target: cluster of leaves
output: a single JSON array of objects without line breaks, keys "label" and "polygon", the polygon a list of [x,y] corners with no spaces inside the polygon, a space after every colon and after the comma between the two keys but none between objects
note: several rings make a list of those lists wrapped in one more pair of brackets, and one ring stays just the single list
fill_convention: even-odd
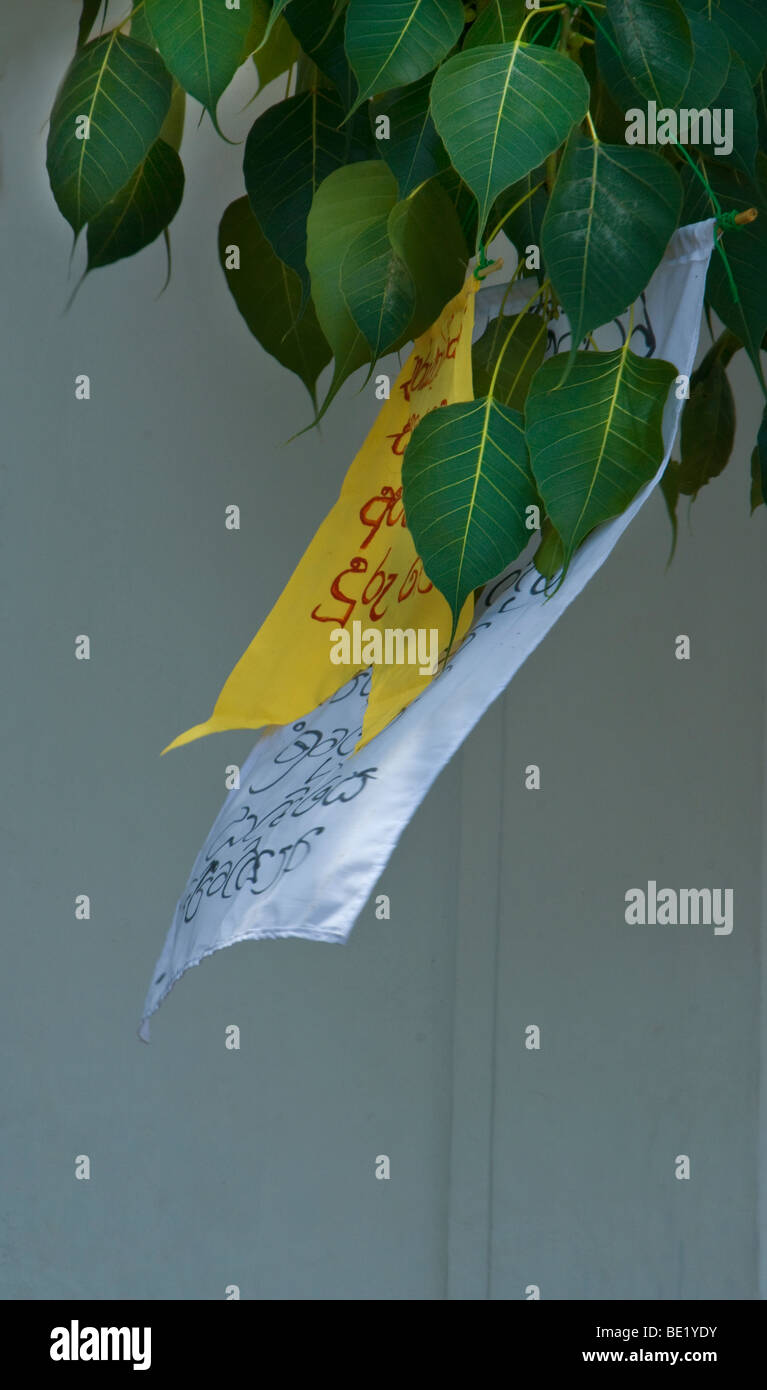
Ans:
[{"label": "cluster of leaves", "polygon": [[[87,227],[88,270],[134,253],[167,230],[182,200],[184,177],[179,151],[186,93],[200,103],[218,130],[217,103],[241,65],[248,63],[256,92],[279,77],[284,95],[254,121],[244,148],[244,195],[225,209],[219,229],[219,257],[237,307],[262,346],[304,382],[319,418],[349,375],[420,335],[461,287],[469,260],[502,231],[519,254],[515,277],[530,287],[530,312],[495,317],[474,349],[475,401],[434,411],[417,425],[404,458],[403,481],[407,521],[428,573],[458,613],[467,594],[499,571],[528,543],[531,505],[543,521],[537,564],[548,577],[565,572],[573,552],[595,526],[622,511],[660,465],[662,411],[676,369],[633,352],[630,333],[617,351],[597,351],[592,332],[626,310],[646,286],[676,226],[727,210],[755,207],[762,215],[747,228],[726,234],[728,257],[713,255],[706,302],[725,326],[693,377],[681,433],[681,459],[670,464],[663,488],[675,528],[678,497],[693,497],[728,463],[736,415],[726,368],[744,347],[764,388],[760,358],[767,320],[767,4],[762,0],[595,0],[582,4],[525,0],[142,0],[120,24],[91,39],[101,0],[83,0],[76,52],[51,113],[48,166],[53,195],[76,235]],[[673,111],[717,108],[733,112],[733,149],[626,143],[627,112],[650,104]],[[767,426],[763,425],[752,460],[751,510],[767,497]],[[548,326],[564,311],[572,328],[569,349],[544,360]],[[332,358],[332,379],[319,409],[317,380]]]}]

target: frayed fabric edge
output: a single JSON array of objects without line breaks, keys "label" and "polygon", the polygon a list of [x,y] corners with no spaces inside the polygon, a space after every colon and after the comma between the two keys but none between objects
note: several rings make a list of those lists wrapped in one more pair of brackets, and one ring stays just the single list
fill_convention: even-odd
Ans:
[{"label": "frayed fabric edge", "polygon": [[138,1039],[147,1044],[151,1042],[150,1029],[150,1020],[168,996],[177,982],[191,969],[199,965],[202,961],[224,949],[251,940],[256,941],[266,939],[303,939],[325,944],[346,944],[349,934],[298,927],[279,929],[265,929],[244,932],[233,937],[229,940],[210,947],[200,952],[192,959],[188,960],[180,970],[167,982],[167,986],[151,1010],[143,1016],[137,1033]]}]

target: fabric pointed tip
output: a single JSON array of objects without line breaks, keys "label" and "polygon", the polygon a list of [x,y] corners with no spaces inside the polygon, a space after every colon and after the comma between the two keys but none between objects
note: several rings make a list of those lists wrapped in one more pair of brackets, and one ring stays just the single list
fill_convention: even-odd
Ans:
[{"label": "fabric pointed tip", "polygon": [[256,723],[252,718],[232,716],[223,717],[214,715],[206,721],[190,728],[179,735],[162,750],[160,756],[164,756],[167,752],[212,734],[227,732],[237,730],[257,730],[259,739],[279,726],[272,724],[267,724],[262,720]]},{"label": "fabric pointed tip", "polygon": [[147,1045],[151,1042],[149,1017],[142,1020],[142,1021],[137,1033],[138,1039]]},{"label": "fabric pointed tip", "polygon": [[192,727],[179,735],[166,746],[161,752],[160,757],[164,756],[168,752],[176,748],[183,746],[204,736],[209,733],[217,731],[217,725],[210,720]]}]

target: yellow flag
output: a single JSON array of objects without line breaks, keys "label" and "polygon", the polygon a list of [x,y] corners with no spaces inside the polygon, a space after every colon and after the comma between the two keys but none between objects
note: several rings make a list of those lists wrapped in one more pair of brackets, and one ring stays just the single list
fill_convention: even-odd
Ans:
[{"label": "yellow flag", "polygon": [[[425,413],[446,404],[472,400],[471,347],[477,279],[471,275],[458,295],[448,303],[434,326],[417,340],[365,442],[349,468],[338,499],[314,537],[283,592],[224,685],[210,718],[177,737],[167,748],[177,747],[213,732],[291,723],[314,709],[357,672],[373,665],[373,676],[360,746],[369,740],[416,697],[432,679],[431,655],[444,650],[452,627],[449,604],[427,579],[406,525],[402,497],[402,459],[412,431]],[[473,597],[468,597],[456,633],[457,641],[465,635],[473,615]]]}]

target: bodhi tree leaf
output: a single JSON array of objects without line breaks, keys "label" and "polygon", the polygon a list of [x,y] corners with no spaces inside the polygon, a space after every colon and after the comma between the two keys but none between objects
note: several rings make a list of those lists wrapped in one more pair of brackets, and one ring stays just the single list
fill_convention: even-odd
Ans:
[{"label": "bodhi tree leaf", "polygon": [[344,45],[345,8],[334,0],[291,0],[289,24],[303,50],[313,61],[321,72],[335,84],[345,108],[350,109],[357,94],[357,83],[349,64]]},{"label": "bodhi tree leaf", "polygon": [[687,14],[694,49],[693,66],[679,104],[691,108],[706,108],[716,100],[726,80],[730,55],[728,42],[723,30],[708,18],[693,14]]},{"label": "bodhi tree leaf", "polygon": [[679,105],[688,85],[693,66],[694,51],[691,31],[687,16],[677,0],[608,0],[607,11],[627,75],[645,99],[656,101],[660,107],[675,107]]},{"label": "bodhi tree leaf", "polygon": [[[753,177],[759,142],[756,101],[754,91],[744,64],[737,54],[733,52],[726,80],[717,97],[717,106],[725,113],[732,113],[732,150],[726,153],[721,147],[715,152],[714,157],[740,168]],[[708,153],[704,146],[703,153]]]},{"label": "bodhi tree leaf", "polygon": [[514,316],[500,316],[490,321],[481,337],[472,346],[473,377],[475,394],[488,395],[496,363],[503,349],[493,393],[494,399],[519,411],[523,411],[530,384],[544,357],[547,335],[545,317],[534,313],[524,313]]},{"label": "bodhi tree leaf", "polygon": [[[723,30],[710,20],[689,12],[687,17],[693,42],[693,63],[687,83],[678,105],[698,109],[707,108],[715,101],[726,79],[730,60],[729,46]],[[608,17],[601,19],[602,29],[597,31],[596,44],[599,69],[613,97],[623,111],[643,105],[644,98],[628,74],[618,54],[612,44],[616,43],[616,35]]]},{"label": "bodhi tree leaf", "polygon": [[[545,185],[545,166],[539,166],[502,193],[493,205],[484,234],[485,240],[489,241],[497,228],[502,230],[515,247],[521,260],[525,257],[529,248],[536,246],[540,249],[543,219],[549,202],[549,195]],[[540,282],[543,278],[543,273],[541,269],[535,271]]]},{"label": "bodhi tree leaf", "polygon": [[[464,282],[468,257],[468,249],[455,208],[446,192],[437,181],[429,181],[392,208],[388,221],[388,231],[393,246],[409,268],[415,285],[416,303],[409,336],[418,337],[436,321],[445,305],[457,294]],[[439,235],[435,237],[434,228],[439,227]]]},{"label": "bodhi tree leaf", "polygon": [[525,508],[538,502],[528,457],[521,414],[489,397],[442,407],[425,415],[415,428],[404,456],[402,469],[403,499],[407,524],[428,577],[448,600],[453,616],[452,641],[464,601],[472,591],[495,576],[518,555],[530,539]]},{"label": "bodhi tree leaf", "polygon": [[758,506],[764,504],[766,495],[763,474],[763,461],[759,449],[755,447],[751,457],[751,478],[750,503],[751,515]]},{"label": "bodhi tree leaf", "polygon": [[259,78],[257,93],[259,93],[274,80],[290,70],[300,57],[300,45],[284,19],[280,18],[272,29],[266,43],[255,50],[251,56]]},{"label": "bodhi tree leaf", "polygon": [[587,333],[622,313],[644,289],[661,259],[677,223],[682,197],[682,185],[674,169],[659,155],[637,146],[608,145],[574,131],[568,141],[543,223],[542,248],[548,273],[571,324],[573,354]]},{"label": "bodhi tree leaf", "polygon": [[[757,160],[757,180],[752,180],[738,171],[723,167],[716,158],[707,161],[705,167],[708,180],[724,208],[740,211],[755,206],[760,214],[752,224],[724,234],[724,245],[739,296],[735,301],[723,261],[719,254],[712,255],[707,278],[707,294],[714,310],[723,323],[744,343],[757,372],[761,376],[759,347],[767,327],[767,196],[767,161],[761,153]],[[691,170],[684,170],[686,198],[683,216],[685,221],[702,220],[713,215],[708,196]]]},{"label": "bodhi tree leaf", "polygon": [[369,346],[351,314],[341,285],[341,266],[350,243],[368,227],[386,218],[396,199],[396,183],[390,169],[381,161],[369,161],[338,168],[320,184],[313,201],[307,223],[307,263],[311,278],[312,293],[319,323],[332,349],[335,361],[333,379],[321,410],[321,415],[348,376],[371,357]]},{"label": "bodhi tree leaf", "polygon": [[246,140],[243,168],[246,189],[255,215],[278,255],[300,275],[306,297],[309,290],[309,278],[306,266],[306,222],[317,189],[329,174],[352,161],[370,158],[371,135],[365,117],[343,124],[345,111],[338,95],[331,90],[315,89],[288,98],[271,107],[256,119]]},{"label": "bodhi tree leaf", "polygon": [[168,112],[160,132],[159,138],[178,152],[182,141],[184,128],[186,109],[186,94],[181,86],[173,81],[171,101]]},{"label": "bodhi tree leaf", "polygon": [[47,165],[52,192],[62,213],[77,234],[86,222],[97,215],[125,184],[158,137],[169,107],[171,95],[171,79],[156,52],[115,30],[78,50],[66,73],[53,106],[47,148]]},{"label": "bodhi tree leaf", "polygon": [[754,89],[757,112],[758,130],[758,141],[761,147],[767,147],[767,70],[763,70],[758,79]]},{"label": "bodhi tree leaf", "polygon": [[370,97],[391,89],[411,83],[432,70],[447,54],[457,41],[464,26],[463,0],[385,0],[350,0],[347,13],[345,35],[346,52],[359,84],[359,94],[355,106]]},{"label": "bodhi tree leaf", "polygon": [[[272,0],[271,8],[263,35],[260,44],[261,47],[265,46],[269,39],[275,26],[280,19],[284,11],[291,0]],[[160,1],[164,4],[164,0]]]},{"label": "bodhi tree leaf", "polygon": [[767,60],[767,9],[761,0],[683,0],[683,6],[688,15],[698,14],[709,20],[715,21],[721,28],[735,52],[741,57],[754,84]]},{"label": "bodhi tree leaf", "polygon": [[751,488],[750,501],[752,514],[756,507],[767,502],[767,407],[765,407],[757,437],[757,441],[751,457]]},{"label": "bodhi tree leaf", "polygon": [[478,230],[478,212],[477,201],[472,191],[451,166],[436,176],[436,181],[446,192],[456,212],[467,246],[474,245]]},{"label": "bodhi tree leaf", "polygon": [[578,352],[562,385],[567,363],[561,354],[544,362],[533,379],[526,406],[526,432],[533,472],[548,516],[563,541],[566,570],[575,549],[596,525],[623,512],[643,484],[652,478],[664,456],[661,421],[669,386],[676,377],[676,368],[664,360],[638,357],[628,348],[628,339],[623,348],[607,352]]},{"label": "bodhi tree leaf", "polygon": [[146,12],[146,4],[140,4],[130,18],[130,36],[138,41],[146,44],[151,47],[156,46]]},{"label": "bodhi tree leaf", "polygon": [[242,53],[251,23],[250,5],[245,4],[235,9],[229,8],[219,0],[144,0],[147,18],[159,51],[169,70],[186,91],[203,105],[216,125],[216,110],[219,100],[242,60]]},{"label": "bodhi tree leaf", "polygon": [[553,580],[563,567],[564,561],[564,549],[561,540],[548,517],[543,520],[541,531],[541,540],[533,558],[533,563],[540,574],[548,580]]},{"label": "bodhi tree leaf", "polygon": [[255,218],[245,196],[230,204],[222,216],[218,235],[219,258],[237,307],[251,332],[266,350],[304,383],[316,409],[316,384],[318,376],[331,358],[330,348],[320,328],[311,302],[301,312],[302,294],[299,276],[277,257]]},{"label": "bodhi tree leaf", "polygon": [[244,39],[240,57],[241,63],[251,56],[261,43],[264,37],[271,12],[270,0],[251,0],[248,6],[249,12],[249,25]]},{"label": "bodhi tree leaf", "polygon": [[427,75],[414,83],[377,98],[371,105],[371,120],[374,130],[378,116],[387,116],[389,123],[389,137],[378,141],[382,156],[397,178],[400,196],[404,198],[428,179],[449,167],[449,158],[431,118],[430,109],[431,76]]},{"label": "bodhi tree leaf", "polygon": [[412,318],[416,300],[414,283],[408,267],[393,247],[388,234],[388,217],[384,217],[363,230],[349,245],[341,264],[341,289],[354,321],[367,340],[374,361],[402,342]]},{"label": "bodhi tree leaf", "polygon": [[479,227],[484,227],[492,203],[503,191],[536,167],[566,139],[573,125],[584,117],[588,105],[589,87],[579,67],[565,55],[539,45],[516,43],[468,50],[446,60],[435,76],[432,88],[432,115],[455,168],[476,195],[479,206]]},{"label": "bodhi tree leaf", "polygon": [[87,270],[109,264],[136,253],[156,239],[168,226],[178,210],[183,196],[184,172],[180,158],[174,149],[162,139],[158,139],[124,188],[115,197],[87,226]]},{"label": "bodhi tree leaf", "polygon": [[715,344],[690,379],[690,395],[683,410],[681,424],[681,458],[678,476],[679,492],[695,499],[700,489],[723,471],[732,452],[735,434],[735,403],[726,370],[726,361]]},{"label": "bodhi tree leaf", "polygon": [[77,47],[81,47],[87,42],[104,0],[83,0],[78,26]]},{"label": "bodhi tree leaf", "polygon": [[670,564],[675,552],[678,536],[678,530],[677,507],[680,494],[679,481],[679,464],[674,460],[669,460],[659,484],[667,509],[672,529],[672,543],[668,563]]},{"label": "bodhi tree leaf", "polygon": [[530,10],[526,7],[525,0],[490,0],[471,26],[463,44],[463,51],[472,47],[500,43],[508,43],[516,39],[524,21],[530,16]]}]

